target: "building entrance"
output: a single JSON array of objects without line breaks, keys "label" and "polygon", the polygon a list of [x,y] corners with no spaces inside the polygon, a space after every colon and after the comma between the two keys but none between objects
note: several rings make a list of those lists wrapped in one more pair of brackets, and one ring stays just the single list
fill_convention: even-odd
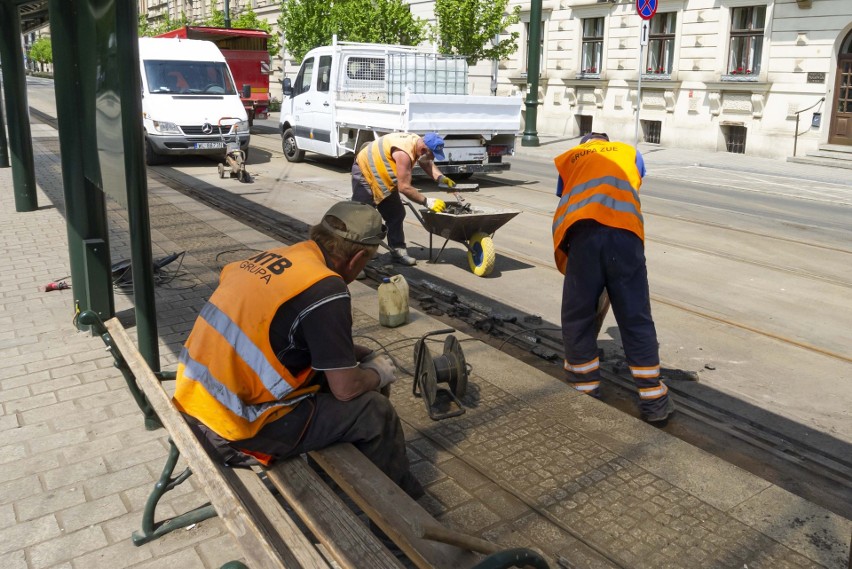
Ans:
[{"label": "building entrance", "polygon": [[852,145],[852,32],[850,32],[844,40],[838,55],[838,64],[834,94],[834,102],[829,133],[829,143],[835,144]]}]

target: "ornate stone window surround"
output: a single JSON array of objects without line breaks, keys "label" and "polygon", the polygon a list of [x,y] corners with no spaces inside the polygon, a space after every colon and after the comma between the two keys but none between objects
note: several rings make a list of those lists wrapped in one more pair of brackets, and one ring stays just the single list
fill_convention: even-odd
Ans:
[{"label": "ornate stone window surround", "polygon": [[[578,6],[572,6],[572,18],[575,23],[575,38],[574,47],[576,55],[576,70],[575,79],[592,81],[606,78],[606,66],[608,58],[607,47],[609,40],[610,22],[613,9],[613,4],[607,2]],[[601,59],[602,63],[602,69],[597,73],[584,73],[581,71],[582,61],[582,47],[583,19],[598,18],[602,16],[605,20],[604,25],[603,46]]]},{"label": "ornate stone window surround", "polygon": [[725,94],[729,93],[733,97],[745,95],[749,96],[750,109],[737,109],[741,112],[749,112],[755,120],[762,118],[766,102],[766,97],[771,87],[771,83],[761,82],[736,82],[720,81],[718,82],[707,82],[708,98],[711,116],[718,117],[726,110],[731,110],[726,106]]},{"label": "ornate stone window surround", "polygon": [[[642,83],[642,92],[644,96],[652,92],[657,92],[662,91],[665,112],[670,113],[674,112],[678,94],[681,86],[681,81],[655,79],[648,81],[643,74]],[[638,88],[638,83],[635,79],[626,81],[629,91],[629,96],[634,112],[638,107],[638,100],[637,96]],[[643,96],[643,107],[644,109],[645,98]]]},{"label": "ornate stone window surround", "polygon": [[[758,83],[767,81],[769,57],[771,46],[772,23],[774,2],[766,0],[722,0],[721,5],[719,25],[720,30],[724,30],[725,36],[725,48],[719,50],[717,65],[721,81],[735,83]],[[736,8],[766,5],[760,72],[753,76],[735,75],[727,74],[728,59],[730,55],[731,43],[731,29],[732,9]]]},{"label": "ornate stone window surround", "polygon": [[591,104],[598,109],[603,109],[608,81],[603,79],[597,78],[593,79],[587,78],[564,78],[563,81],[566,86],[563,103],[570,107],[578,107]]}]

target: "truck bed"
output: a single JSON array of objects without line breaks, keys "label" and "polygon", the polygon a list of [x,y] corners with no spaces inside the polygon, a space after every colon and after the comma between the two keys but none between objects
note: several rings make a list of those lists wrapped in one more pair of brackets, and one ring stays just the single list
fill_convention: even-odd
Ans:
[{"label": "truck bed", "polygon": [[484,135],[517,134],[522,104],[521,97],[501,97],[456,95],[408,94],[405,104],[393,104],[370,101],[338,101],[336,111],[336,123],[342,127],[357,128],[367,128],[378,131],[403,131],[423,133],[433,131],[439,132],[445,135],[479,133]]}]

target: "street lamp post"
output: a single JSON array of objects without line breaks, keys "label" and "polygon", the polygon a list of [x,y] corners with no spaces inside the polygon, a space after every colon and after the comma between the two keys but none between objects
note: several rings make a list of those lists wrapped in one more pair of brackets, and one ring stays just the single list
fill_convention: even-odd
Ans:
[{"label": "street lamp post", "polygon": [[230,12],[229,5],[229,0],[224,0],[224,28],[231,28]]},{"label": "street lamp post", "polygon": [[539,146],[539,140],[536,129],[540,67],[541,22],[542,0],[532,0],[530,10],[529,35],[528,44],[527,81],[528,92],[525,103],[526,107],[526,115],[525,128],[521,142],[522,146]]}]

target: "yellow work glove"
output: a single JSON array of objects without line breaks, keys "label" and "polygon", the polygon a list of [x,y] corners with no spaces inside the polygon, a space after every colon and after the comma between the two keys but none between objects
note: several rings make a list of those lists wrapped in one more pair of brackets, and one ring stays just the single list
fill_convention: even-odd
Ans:
[{"label": "yellow work glove", "polygon": [[424,205],[429,209],[434,212],[438,213],[443,211],[446,209],[446,205],[444,201],[440,199],[432,198],[427,197]]},{"label": "yellow work glove", "polygon": [[443,175],[438,178],[438,185],[443,184],[447,186],[447,187],[451,189],[455,187],[456,186],[456,182],[444,175]]}]

